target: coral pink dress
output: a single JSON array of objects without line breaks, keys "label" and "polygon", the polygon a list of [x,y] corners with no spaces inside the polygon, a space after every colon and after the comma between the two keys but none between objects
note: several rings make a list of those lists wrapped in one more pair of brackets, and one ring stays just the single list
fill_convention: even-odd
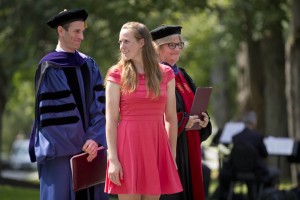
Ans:
[{"label": "coral pink dress", "polygon": [[[182,191],[181,183],[172,156],[164,123],[163,117],[166,105],[167,97],[167,85],[170,80],[174,78],[174,74],[171,68],[161,64],[163,75],[163,79],[161,85],[161,97],[152,100],[151,97],[147,97],[146,85],[144,75],[139,74],[138,85],[137,90],[131,93],[121,94],[120,101],[120,120],[118,126],[117,140],[118,152],[118,157],[123,169],[123,180],[121,180],[121,186],[117,186],[106,177],[105,192],[113,194],[145,194],[152,195],[176,193]],[[116,69],[109,72],[107,80],[115,83],[120,84],[120,71]]]}]

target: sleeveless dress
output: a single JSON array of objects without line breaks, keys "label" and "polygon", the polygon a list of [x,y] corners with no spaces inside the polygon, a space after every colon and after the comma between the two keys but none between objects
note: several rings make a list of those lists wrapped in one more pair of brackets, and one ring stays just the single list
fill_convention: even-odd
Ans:
[{"label": "sleeveless dress", "polygon": [[[118,157],[123,169],[123,180],[121,180],[121,186],[117,186],[106,177],[105,192],[113,194],[140,194],[155,195],[176,193],[182,191],[180,179],[172,156],[167,134],[164,124],[163,117],[167,100],[167,85],[170,80],[174,78],[174,74],[171,68],[164,65],[160,65],[163,75],[163,79],[161,83],[161,94],[158,98],[152,99],[151,94],[147,97],[147,92],[145,78],[143,74],[139,74],[137,90],[131,93],[122,93],[120,99],[120,120],[118,125],[117,136]],[[116,69],[109,72],[107,80],[120,84],[120,71]]]}]

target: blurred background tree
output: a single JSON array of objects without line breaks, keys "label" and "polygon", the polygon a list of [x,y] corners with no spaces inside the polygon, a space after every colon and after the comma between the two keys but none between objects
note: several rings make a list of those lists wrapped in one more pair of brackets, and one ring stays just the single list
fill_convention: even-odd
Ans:
[{"label": "blurred background tree", "polygon": [[[300,109],[298,104],[300,97],[299,85],[300,55],[300,31],[299,12],[300,6],[298,0],[171,0],[167,1],[157,0],[114,0],[110,1],[100,0],[70,1],[26,0],[22,1],[12,0],[1,0],[0,5],[0,117],[0,152],[9,152],[10,145],[18,133],[22,133],[25,137],[29,137],[31,127],[34,115],[34,72],[41,57],[55,48],[57,41],[57,34],[44,24],[53,14],[66,8],[85,8],[89,14],[87,21],[88,27],[85,33],[85,40],[82,44],[81,51],[93,57],[99,65],[104,77],[107,69],[117,61],[119,52],[118,39],[119,30],[123,24],[129,21],[138,21],[146,24],[150,30],[162,24],[179,24],[183,26],[182,33],[188,44],[184,50],[181,59],[178,64],[186,69],[198,86],[213,86],[213,93],[210,105],[209,112],[214,124],[214,132],[223,127],[226,122],[231,120],[250,110],[254,110],[258,115],[259,124],[258,129],[266,135],[270,135],[300,139]],[[284,175],[290,175],[290,169],[286,163],[282,163]]]}]

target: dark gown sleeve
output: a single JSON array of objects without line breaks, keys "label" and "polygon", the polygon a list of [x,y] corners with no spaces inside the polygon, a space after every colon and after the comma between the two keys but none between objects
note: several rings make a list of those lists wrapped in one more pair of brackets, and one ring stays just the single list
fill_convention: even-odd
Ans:
[{"label": "dark gown sleeve", "polygon": [[200,131],[199,129],[200,134],[201,142],[205,141],[211,134],[212,132],[212,126],[210,120],[208,124],[204,129],[203,127]]}]

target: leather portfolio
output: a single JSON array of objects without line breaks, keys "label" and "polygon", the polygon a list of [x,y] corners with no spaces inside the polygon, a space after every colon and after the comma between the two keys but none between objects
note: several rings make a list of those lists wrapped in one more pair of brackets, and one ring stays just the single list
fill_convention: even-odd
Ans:
[{"label": "leather portfolio", "polygon": [[98,150],[97,157],[95,158],[90,162],[87,161],[88,153],[83,153],[73,156],[70,160],[72,174],[73,182],[73,189],[75,192],[101,183],[105,182],[106,171],[107,165],[107,157],[106,148],[102,147],[99,147]]},{"label": "leather portfolio", "polygon": [[[206,112],[208,105],[209,99],[212,91],[212,87],[198,87],[196,90],[194,98],[190,112],[190,115],[198,115],[201,120],[203,120],[203,117],[202,112]],[[200,127],[199,123],[196,123],[190,128],[186,130],[199,130],[200,128]]]}]

